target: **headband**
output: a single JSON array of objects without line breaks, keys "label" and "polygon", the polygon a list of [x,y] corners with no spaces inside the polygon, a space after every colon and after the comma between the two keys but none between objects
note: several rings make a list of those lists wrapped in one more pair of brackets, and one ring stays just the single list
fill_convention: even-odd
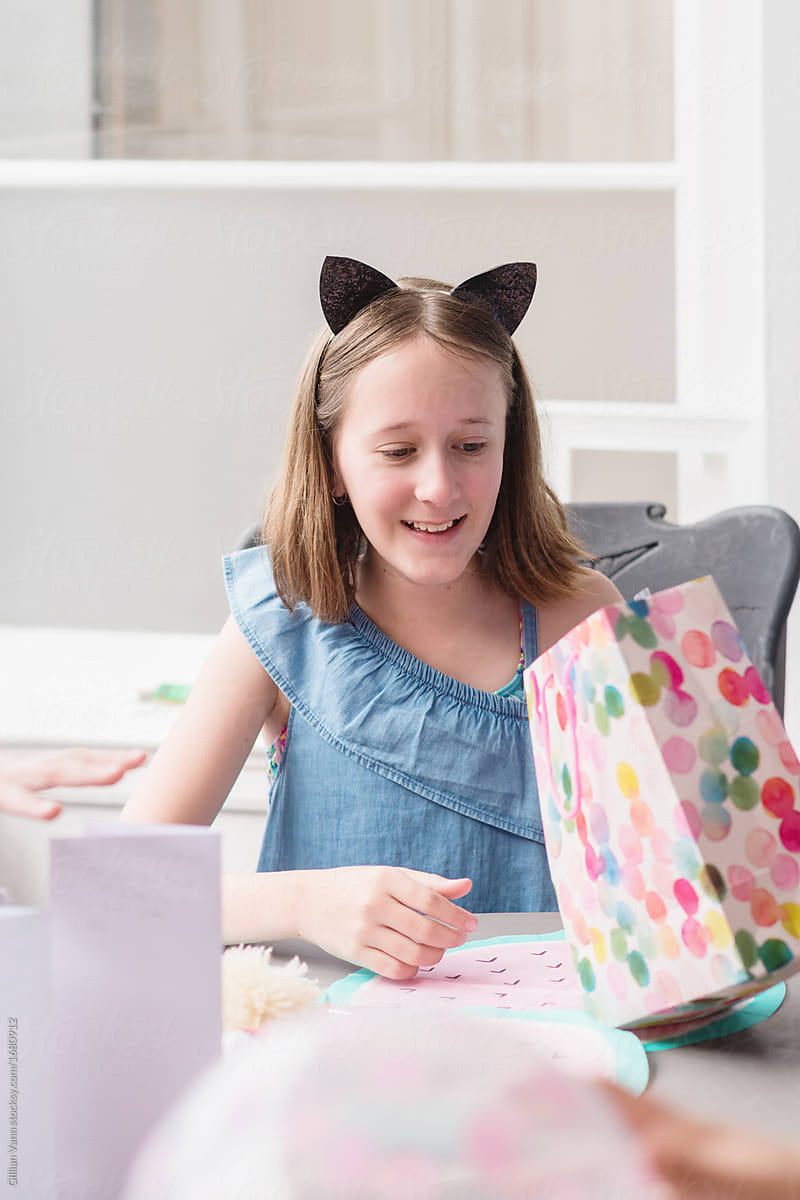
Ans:
[{"label": "headband", "polygon": [[[537,269],[535,264],[526,262],[504,264],[472,277],[451,290],[449,294],[485,311],[505,329],[509,336],[513,335],[528,309],[536,287]],[[384,274],[364,263],[345,257],[326,256],[321,269],[319,286],[322,311],[333,334],[340,332],[354,316],[379,296],[399,286]]]}]

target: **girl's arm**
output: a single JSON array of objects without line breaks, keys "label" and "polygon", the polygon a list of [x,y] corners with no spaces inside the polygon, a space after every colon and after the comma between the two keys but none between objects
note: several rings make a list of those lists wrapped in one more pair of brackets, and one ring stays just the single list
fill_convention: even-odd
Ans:
[{"label": "girl's arm", "polygon": [[226,623],[189,696],[180,717],[149,766],[142,781],[121,813],[122,821],[211,824],[223,804],[249,754],[261,728],[271,741],[279,734],[284,716],[281,703],[282,694],[259,662],[231,616]]},{"label": "girl's arm", "polygon": [[[470,880],[453,880],[397,867],[355,866],[332,869],[222,875],[223,936],[226,943],[259,942],[301,936],[334,954],[394,978],[408,978],[421,966],[438,962],[446,948],[464,943],[466,931],[476,927],[476,918],[451,902],[470,890]],[[141,784],[122,811],[121,820],[209,825],[218,814],[262,727],[269,742],[275,739],[286,721],[286,702],[230,617],[203,669],[173,730],[153,759]]]}]

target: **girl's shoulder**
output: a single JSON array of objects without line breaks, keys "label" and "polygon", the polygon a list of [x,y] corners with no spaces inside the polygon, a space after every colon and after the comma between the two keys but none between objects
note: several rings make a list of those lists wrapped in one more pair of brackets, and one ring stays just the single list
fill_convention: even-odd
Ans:
[{"label": "girl's shoulder", "polygon": [[265,603],[280,602],[275,586],[270,555],[266,546],[258,545],[223,556],[222,563],[226,589],[231,607],[235,615],[237,609],[244,611]]},{"label": "girl's shoulder", "polygon": [[584,619],[600,608],[624,601],[614,583],[597,570],[581,568],[577,589],[572,596],[537,607],[537,617],[540,653],[545,651]]}]

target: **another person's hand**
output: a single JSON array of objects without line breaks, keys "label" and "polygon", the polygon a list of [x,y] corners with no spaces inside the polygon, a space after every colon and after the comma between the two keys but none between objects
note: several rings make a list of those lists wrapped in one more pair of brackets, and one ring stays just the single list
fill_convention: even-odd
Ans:
[{"label": "another person's hand", "polygon": [[472,885],[468,878],[452,879],[406,868],[379,866],[355,866],[307,872],[307,887],[299,900],[300,910],[298,921],[300,935],[331,953],[389,978],[398,980],[413,977],[420,966],[432,966],[441,959],[445,949],[462,945],[468,932],[477,928],[477,918],[451,902],[467,893]]},{"label": "another person's hand", "polygon": [[795,1146],[747,1129],[707,1122],[672,1110],[646,1097],[635,1097],[613,1085],[605,1086],[643,1143],[653,1166],[671,1188],[669,1195],[677,1200],[797,1200],[800,1196],[800,1152]]},{"label": "another person's hand", "polygon": [[61,811],[61,804],[38,794],[47,789],[59,786],[95,786],[115,783],[129,770],[140,765],[147,756],[144,750],[93,750],[77,748],[61,750],[0,750],[0,811],[46,820],[55,818]]}]

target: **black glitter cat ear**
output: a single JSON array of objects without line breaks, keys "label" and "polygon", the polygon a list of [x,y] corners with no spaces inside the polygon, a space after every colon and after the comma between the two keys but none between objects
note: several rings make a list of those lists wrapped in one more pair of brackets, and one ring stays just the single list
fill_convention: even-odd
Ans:
[{"label": "black glitter cat ear", "polygon": [[321,269],[319,287],[322,310],[331,331],[335,334],[345,327],[354,316],[380,295],[397,287],[396,283],[382,273],[362,262],[344,257],[326,256]]},{"label": "black glitter cat ear", "polygon": [[512,336],[528,310],[536,287],[537,271],[535,263],[517,262],[502,265],[470,278],[453,289],[450,294],[468,303],[484,309]]}]

